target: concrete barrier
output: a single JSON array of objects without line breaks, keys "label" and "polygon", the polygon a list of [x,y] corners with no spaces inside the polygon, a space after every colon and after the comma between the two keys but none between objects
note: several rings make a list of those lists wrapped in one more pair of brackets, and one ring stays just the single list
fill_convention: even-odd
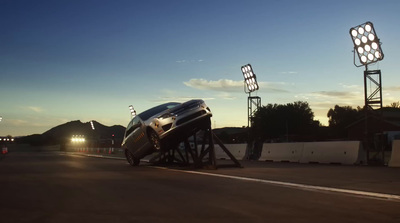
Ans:
[{"label": "concrete barrier", "polygon": [[299,163],[325,163],[330,164],[334,163],[351,165],[365,162],[362,153],[361,141],[338,141],[334,142],[314,142],[304,143],[303,152]]},{"label": "concrete barrier", "polygon": [[264,143],[262,151],[259,161],[268,161],[289,162],[312,163],[324,163],[331,164],[333,163],[350,165],[366,163],[366,157],[360,141],[339,141],[335,142],[318,142],[296,143]]},{"label": "concrete barrier", "polygon": [[[225,144],[225,146],[232,154],[237,160],[242,160],[245,158],[246,154],[247,144]],[[224,151],[218,144],[214,144],[215,152],[216,159],[230,159],[229,157]]]},{"label": "concrete barrier", "polygon": [[390,160],[388,166],[391,167],[400,167],[400,140],[393,140],[392,147],[392,151]]},{"label": "concrete barrier", "polygon": [[305,143],[264,143],[263,146],[261,156],[259,160],[262,161],[267,161],[288,162],[300,162],[300,159],[302,155],[304,144]]}]

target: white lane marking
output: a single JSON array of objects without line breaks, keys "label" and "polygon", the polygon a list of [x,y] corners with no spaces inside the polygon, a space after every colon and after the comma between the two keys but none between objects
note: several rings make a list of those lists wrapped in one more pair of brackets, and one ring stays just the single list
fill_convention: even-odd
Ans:
[{"label": "white lane marking", "polygon": [[348,189],[334,188],[331,187],[317,186],[302,184],[293,183],[277,181],[260,179],[244,177],[234,176],[228,175],[218,174],[203,172],[191,171],[171,169],[166,168],[162,167],[153,167],[156,168],[163,169],[173,171],[194,174],[212,176],[216,177],[232,179],[252,182],[256,182],[286,187],[295,188],[303,190],[326,192],[342,193],[344,194],[355,195],[370,198],[382,199],[400,202],[400,196],[398,195],[380,193],[372,192],[361,191]]},{"label": "white lane marking", "polygon": [[61,155],[78,156],[89,157],[102,158],[106,159],[110,159],[125,160],[125,158],[120,157],[116,157],[104,155],[89,154],[85,154],[77,153],[79,154],[73,153],[69,154],[65,153],[66,154],[59,154]]},{"label": "white lane marking", "polygon": [[[240,180],[244,181],[264,183],[274,185],[300,189],[302,190],[317,191],[330,192],[341,193],[360,196],[371,198],[383,199],[388,200],[400,202],[400,195],[387,194],[381,193],[361,191],[346,189],[327,187],[302,184],[293,183],[278,181],[268,180],[253,178],[235,176],[202,172],[181,170],[165,168],[166,167],[149,166],[149,167],[166,170],[194,174],[212,176],[216,177],[232,179]],[[114,159],[125,160],[125,158],[105,156],[101,155],[79,154],[64,154],[69,155],[82,156],[103,158]]]}]

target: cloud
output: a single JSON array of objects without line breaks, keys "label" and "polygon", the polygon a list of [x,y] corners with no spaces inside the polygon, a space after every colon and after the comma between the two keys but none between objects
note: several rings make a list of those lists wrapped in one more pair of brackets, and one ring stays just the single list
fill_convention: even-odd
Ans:
[{"label": "cloud", "polygon": [[8,119],[7,121],[9,125],[15,127],[26,126],[29,122],[25,120],[19,119]]},{"label": "cloud", "polygon": [[44,111],[45,110],[40,107],[33,106],[29,106],[26,108],[37,113],[40,113]]},{"label": "cloud", "polygon": [[293,71],[285,71],[281,72],[281,74],[296,74],[299,72]]},{"label": "cloud", "polygon": [[[244,90],[244,82],[242,81],[237,81],[226,79],[222,79],[215,81],[211,80],[199,79],[191,79],[188,81],[183,83],[187,86],[196,89],[205,90],[209,90],[221,92],[243,92]],[[287,90],[283,89],[283,85],[284,86],[288,85],[285,83],[274,83],[262,82],[258,82],[260,87],[260,91],[281,92],[279,93],[288,92]]]},{"label": "cloud", "polygon": [[383,87],[383,90],[386,91],[400,91],[400,86],[391,86],[387,87]]},{"label": "cloud", "polygon": [[330,104],[334,103],[339,104],[351,104],[357,102],[359,102],[363,97],[362,93],[361,92],[341,91],[317,91],[319,92],[314,92],[303,94],[294,95],[296,99],[297,98],[301,100],[306,100],[310,102],[316,102]]},{"label": "cloud", "polygon": [[363,99],[363,95],[361,92],[343,91],[320,91],[316,92],[312,92],[307,94],[299,94],[294,97],[298,99],[307,101],[314,106],[313,108],[321,109],[325,109],[327,111],[335,105],[341,105],[358,106],[362,105]]},{"label": "cloud", "polygon": [[222,92],[218,94],[218,98],[221,98],[227,100],[234,100],[238,98],[236,97],[231,94],[227,92]]},{"label": "cloud", "polygon": [[196,89],[205,90],[210,90],[228,92],[235,92],[243,88],[243,81],[236,81],[225,79],[221,79],[217,81],[210,81],[203,79],[192,79],[184,83],[185,85]]},{"label": "cloud", "polygon": [[337,91],[320,91],[316,92],[312,92],[311,94],[317,97],[339,97],[354,98],[359,96],[359,93],[357,92],[338,91]]},{"label": "cloud", "polygon": [[196,60],[180,60],[174,61],[177,63],[200,63],[205,61],[202,59],[198,59]]},{"label": "cloud", "polygon": [[210,100],[214,100],[215,98],[194,97],[188,96],[165,96],[152,100],[152,102],[160,103],[175,102],[185,102],[194,99],[201,99],[206,101]]},{"label": "cloud", "polygon": [[339,84],[342,88],[347,89],[351,89],[362,90],[362,87],[359,85],[349,85],[341,83]]}]

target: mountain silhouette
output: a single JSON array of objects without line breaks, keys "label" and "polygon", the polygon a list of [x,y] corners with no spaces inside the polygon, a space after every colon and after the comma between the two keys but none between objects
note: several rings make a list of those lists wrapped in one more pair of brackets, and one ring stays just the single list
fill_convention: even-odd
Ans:
[{"label": "mountain silhouette", "polygon": [[120,144],[123,138],[125,130],[125,127],[121,126],[122,125],[106,126],[93,120],[93,124],[95,129],[93,130],[90,122],[83,123],[79,120],[78,120],[65,123],[50,129],[42,134],[36,134],[18,138],[16,141],[18,143],[25,143],[30,144],[35,146],[46,145],[51,145],[64,144],[69,142],[73,136],[78,135],[84,136],[88,141],[101,141],[114,139],[116,145]]}]

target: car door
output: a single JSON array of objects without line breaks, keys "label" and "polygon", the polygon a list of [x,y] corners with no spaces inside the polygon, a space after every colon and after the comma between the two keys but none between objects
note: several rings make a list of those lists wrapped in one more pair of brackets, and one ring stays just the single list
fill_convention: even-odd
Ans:
[{"label": "car door", "polygon": [[126,135],[125,140],[126,140],[125,144],[126,144],[128,149],[134,154],[142,150],[142,148],[147,142],[145,135],[143,124],[139,116],[137,116],[132,119],[127,128],[125,135]]}]

